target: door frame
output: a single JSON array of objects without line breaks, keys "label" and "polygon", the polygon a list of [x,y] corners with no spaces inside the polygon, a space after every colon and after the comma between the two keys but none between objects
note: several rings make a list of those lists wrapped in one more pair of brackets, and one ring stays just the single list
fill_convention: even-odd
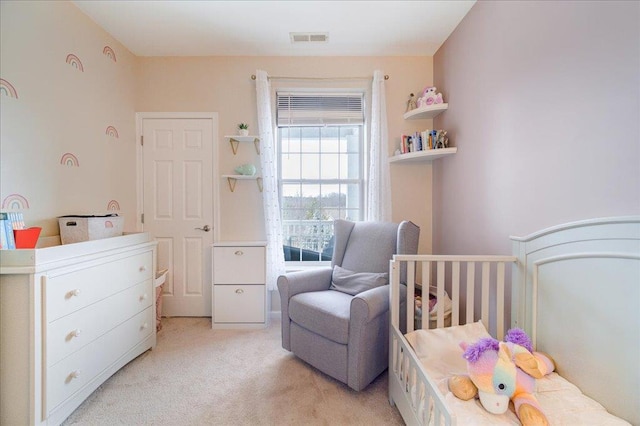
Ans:
[{"label": "door frame", "polygon": [[212,205],[213,243],[219,241],[220,230],[219,223],[219,197],[218,190],[219,186],[218,159],[218,112],[136,112],[136,230],[143,233],[144,229],[141,219],[144,203],[143,197],[144,189],[143,154],[142,144],[143,122],[144,119],[212,119],[212,177],[212,190],[211,199]]}]

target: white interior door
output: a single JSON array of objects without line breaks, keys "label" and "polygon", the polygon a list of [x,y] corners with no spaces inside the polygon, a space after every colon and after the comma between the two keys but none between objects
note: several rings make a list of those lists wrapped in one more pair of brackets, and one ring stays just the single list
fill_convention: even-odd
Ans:
[{"label": "white interior door", "polygon": [[143,229],[158,240],[158,269],[169,269],[163,291],[163,316],[211,316],[211,248],[214,232],[213,202],[214,124],[212,119],[202,118],[142,118],[143,154],[143,210],[144,218]]}]

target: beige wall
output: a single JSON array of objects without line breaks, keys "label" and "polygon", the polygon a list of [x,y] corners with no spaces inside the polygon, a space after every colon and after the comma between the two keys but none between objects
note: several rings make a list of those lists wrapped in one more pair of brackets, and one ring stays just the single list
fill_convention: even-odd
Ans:
[{"label": "beige wall", "polygon": [[[29,206],[23,210],[27,226],[42,226],[44,236],[58,235],[57,216],[67,214],[107,213],[109,204],[113,199],[121,206],[118,212],[126,217],[126,230],[135,228],[135,135],[134,105],[135,57],[69,2],[13,2],[2,1],[0,5],[0,38],[1,46],[0,77],[4,80],[0,99],[1,121],[0,152],[1,156],[0,197],[5,204],[12,200],[14,205]],[[69,54],[77,55],[85,71],[79,71],[66,61]],[[69,153],[80,163],[78,167],[61,164],[62,156]],[[115,52],[116,62],[102,52],[107,45]],[[114,126],[119,138],[106,135],[108,126]],[[17,93],[17,97],[10,95],[12,87]]]},{"label": "beige wall", "polygon": [[449,110],[435,120],[438,126],[448,130],[459,152],[451,158],[434,165],[434,252],[456,254],[492,253],[510,254],[510,235],[525,235],[543,228],[575,220],[640,213],[640,25],[640,2],[495,2],[481,1],[475,5],[434,57],[435,83],[449,101]]},{"label": "beige wall", "polygon": [[[192,57],[188,58],[138,58],[136,111],[197,112],[211,111],[219,113],[218,157],[220,174],[231,173],[236,166],[248,162],[259,165],[259,158],[251,145],[241,145],[235,157],[223,135],[234,134],[238,122],[249,122],[252,135],[257,133],[257,118],[255,84],[251,77],[259,68],[274,76],[311,77],[338,77],[371,76],[376,69],[381,69],[391,77],[386,83],[387,105],[390,139],[390,155],[395,149],[401,133],[413,132],[431,126],[430,120],[404,122],[402,117],[409,93],[418,91],[432,83],[432,57]],[[396,165],[392,166],[393,212],[394,220],[410,219],[422,228],[420,252],[431,252],[431,165],[426,164]],[[230,193],[225,181],[220,180],[220,236],[222,240],[247,240],[264,239],[263,211],[261,197],[255,185],[249,182],[239,182],[234,193]],[[293,83],[280,81],[275,83],[283,87]]]}]

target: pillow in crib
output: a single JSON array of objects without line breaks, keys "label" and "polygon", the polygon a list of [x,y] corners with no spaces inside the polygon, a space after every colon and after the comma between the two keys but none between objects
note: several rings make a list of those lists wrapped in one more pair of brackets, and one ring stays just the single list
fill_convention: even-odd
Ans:
[{"label": "pillow in crib", "polygon": [[425,330],[418,330],[405,334],[406,339],[413,348],[416,355],[422,362],[446,362],[447,364],[444,369],[449,368],[457,374],[466,374],[466,362],[462,356],[463,351],[459,345],[463,341],[470,343],[475,342],[482,338],[491,337],[480,320],[476,322],[457,326]]},{"label": "pillow in crib", "polygon": [[373,273],[359,272],[359,273],[348,270],[336,265],[333,270],[332,277],[331,289],[352,295],[356,295],[367,290],[388,284],[388,273]]}]

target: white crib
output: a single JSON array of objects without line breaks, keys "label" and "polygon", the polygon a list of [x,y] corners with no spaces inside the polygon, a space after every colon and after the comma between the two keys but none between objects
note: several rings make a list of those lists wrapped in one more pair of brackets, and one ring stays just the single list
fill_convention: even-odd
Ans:
[{"label": "white crib", "polygon": [[[399,327],[401,311],[399,271],[404,264],[407,268],[406,314],[407,334],[414,331],[414,296],[419,282],[423,288],[436,287],[437,300],[443,300],[446,290],[452,301],[451,326],[463,325],[480,320],[493,337],[501,340],[509,327],[522,327],[530,336],[536,349],[551,354],[556,361],[558,373],[582,390],[588,400],[596,400],[619,420],[603,411],[603,420],[616,424],[621,419],[640,425],[640,369],[637,361],[640,357],[640,216],[598,219],[572,223],[547,229],[523,238],[513,237],[513,256],[467,256],[395,255],[390,264],[391,318],[389,364],[389,400],[398,407],[405,422],[412,425],[438,424],[457,425],[459,415],[452,407],[450,394],[431,376]],[[446,319],[443,304],[437,302],[435,328],[444,328]],[[422,321],[422,328],[429,328],[430,321]]]}]

